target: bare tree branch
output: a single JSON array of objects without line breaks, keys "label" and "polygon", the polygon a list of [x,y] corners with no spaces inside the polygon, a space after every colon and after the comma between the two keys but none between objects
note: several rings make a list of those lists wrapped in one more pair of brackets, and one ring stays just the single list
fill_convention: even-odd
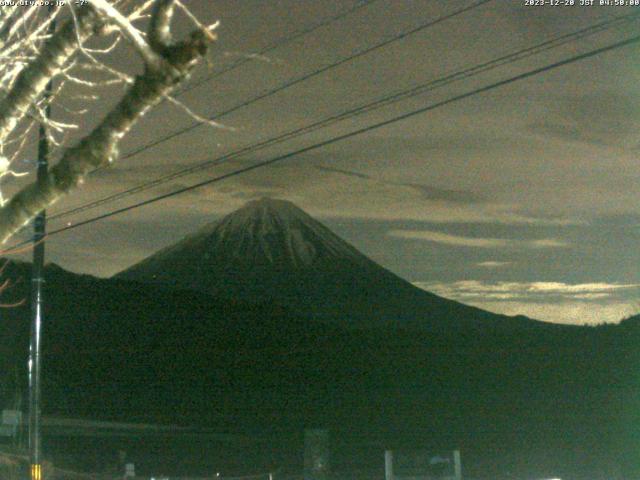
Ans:
[{"label": "bare tree branch", "polygon": [[[12,197],[0,211],[0,241],[5,241],[39,212],[79,185],[90,171],[114,161],[118,154],[119,142],[144,113],[163,99],[181,82],[188,77],[191,70],[206,53],[208,44],[212,37],[212,31],[199,28],[183,41],[171,45],[170,27],[173,11],[173,0],[158,0],[154,5],[148,33],[149,43],[155,58],[142,55],[145,62],[145,72],[136,77],[134,82],[115,108],[109,113],[96,128],[75,146],[64,151],[60,160],[49,172],[44,181],[30,184]],[[42,77],[45,84],[52,75],[60,71],[64,62],[77,47],[76,34],[67,22],[64,33],[59,32],[47,43],[49,52],[37,61],[38,68],[28,67],[32,77]],[[19,107],[27,108],[38,98],[37,88],[32,88],[21,95],[14,94],[15,100],[6,107],[0,104],[0,141],[5,130],[10,132]],[[95,15],[84,9],[78,16],[78,28],[83,30],[82,34],[86,36],[96,21]],[[13,110],[13,117],[3,112],[3,108]],[[27,86],[21,85],[20,90],[26,90]],[[103,15],[108,15],[108,9],[103,11]]]},{"label": "bare tree branch", "polygon": [[53,36],[47,40],[41,49],[39,57],[27,67],[21,71],[7,96],[0,101],[0,144],[5,141],[29,109],[31,105],[35,104],[44,91],[48,82],[62,70],[65,64],[78,47],[77,38],[86,38],[98,24],[99,17],[93,8],[86,6],[79,9],[77,23],[71,20],[67,21],[61,29]]},{"label": "bare tree branch", "polygon": [[160,52],[164,48],[172,43],[172,38],[170,28],[171,20],[173,16],[175,5],[174,0],[159,0],[153,5],[149,36],[149,43],[153,49]]},{"label": "bare tree branch", "polygon": [[92,5],[106,17],[112,20],[121,30],[125,36],[134,46],[147,65],[152,65],[156,68],[160,68],[162,59],[151,47],[143,37],[140,31],[131,24],[129,20],[116,9],[106,0],[92,0]]}]

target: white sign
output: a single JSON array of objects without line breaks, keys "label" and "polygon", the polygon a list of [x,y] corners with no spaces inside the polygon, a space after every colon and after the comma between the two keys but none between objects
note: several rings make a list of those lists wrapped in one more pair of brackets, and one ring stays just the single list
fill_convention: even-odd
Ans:
[{"label": "white sign", "polygon": [[127,463],[125,466],[125,472],[124,477],[126,478],[130,478],[135,477],[135,465],[132,463]]},{"label": "white sign", "polygon": [[461,480],[461,469],[460,452],[457,450],[445,453],[437,453],[424,450],[411,450],[407,451],[385,451],[385,480]]}]

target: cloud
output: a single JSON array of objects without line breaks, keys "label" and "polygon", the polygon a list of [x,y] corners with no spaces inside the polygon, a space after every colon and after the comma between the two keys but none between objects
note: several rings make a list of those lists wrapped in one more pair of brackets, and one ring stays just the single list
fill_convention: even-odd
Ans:
[{"label": "cloud", "polygon": [[535,303],[506,301],[490,302],[472,302],[471,305],[493,312],[508,315],[524,315],[528,317],[544,321],[555,323],[582,325],[593,325],[605,323],[617,323],[638,311],[632,303],[623,302],[600,304],[592,302]]},{"label": "cloud", "polygon": [[316,169],[327,172],[331,172],[336,173],[347,176],[365,179],[371,179],[371,176],[356,172],[352,171],[345,170],[341,169],[319,165],[315,167]]},{"label": "cloud", "polygon": [[554,137],[564,141],[575,142],[582,142],[592,144],[598,146],[606,146],[607,144],[604,139],[597,136],[591,131],[587,131],[577,125],[557,122],[541,121],[542,122],[532,123],[528,127],[532,132],[547,137]]},{"label": "cloud", "polygon": [[414,282],[416,286],[444,297],[491,311],[511,315],[521,314],[537,319],[561,323],[591,323],[616,322],[636,311],[636,301],[631,299],[640,295],[640,284],[627,284],[599,282],[572,284],[561,282],[484,282],[476,280],[465,280],[454,282]]},{"label": "cloud", "polygon": [[575,293],[596,292],[610,292],[614,291],[640,287],[640,284],[621,284],[599,283],[569,284],[561,282],[533,282],[528,284],[524,283],[511,283],[507,285],[516,285],[524,288],[525,291],[540,293],[567,293],[571,294]]},{"label": "cloud", "polygon": [[479,262],[475,265],[483,268],[500,268],[505,267],[508,265],[512,264],[512,262],[500,261],[482,261],[484,262]]},{"label": "cloud", "polygon": [[337,173],[345,176],[358,178],[393,186],[404,187],[408,187],[414,190],[427,200],[438,200],[459,203],[481,203],[486,201],[484,197],[472,192],[463,190],[445,189],[421,183],[413,182],[406,182],[388,181],[358,172],[319,165],[315,167],[320,171]]},{"label": "cloud", "polygon": [[468,237],[459,236],[428,230],[390,230],[387,235],[394,237],[406,239],[421,240],[448,245],[455,246],[478,248],[532,248],[536,249],[547,248],[565,248],[571,246],[566,242],[552,238],[531,240],[492,238]]},{"label": "cloud", "polygon": [[528,241],[523,241],[523,243],[529,245],[534,248],[559,248],[568,247],[570,244],[566,242],[551,238],[549,239],[539,239]]},{"label": "cloud", "polygon": [[640,104],[635,96],[607,91],[600,91],[588,94],[574,95],[569,95],[548,101],[550,111],[546,112],[544,118],[530,124],[528,128],[534,133],[570,142],[579,142],[599,146],[623,146],[628,144],[630,138],[635,139],[638,123],[636,119],[640,110]]},{"label": "cloud", "polygon": [[[319,169],[308,163],[283,164],[228,178],[223,182],[214,184],[197,191],[202,196],[209,196],[216,199],[209,206],[211,213],[224,214],[240,207],[245,201],[263,196],[265,192],[274,197],[290,200],[313,216],[319,218],[350,218],[385,221],[410,220],[440,223],[493,223],[523,225],[556,225],[575,224],[573,220],[554,217],[534,216],[521,213],[518,205],[500,202],[485,201],[471,202],[472,192],[442,189],[420,184],[382,181],[365,174],[326,167]],[[427,189],[433,193],[431,198],[425,193]],[[176,198],[174,205],[179,205],[180,199]]]},{"label": "cloud", "polygon": [[484,203],[485,201],[484,197],[469,191],[448,189],[443,189],[423,184],[415,183],[394,183],[397,185],[411,187],[418,191],[426,199],[447,201],[457,203]]},{"label": "cloud", "polygon": [[600,282],[575,284],[569,284],[562,282],[496,282],[492,283],[475,280],[465,280],[450,283],[430,282],[432,283],[416,282],[419,287],[443,294],[460,297],[502,298],[506,299],[525,298],[532,299],[537,296],[544,295],[556,295],[575,299],[579,298],[586,299],[597,298],[589,296],[597,295],[598,299],[604,295],[611,296],[620,290],[640,289],[640,284],[624,284]]}]

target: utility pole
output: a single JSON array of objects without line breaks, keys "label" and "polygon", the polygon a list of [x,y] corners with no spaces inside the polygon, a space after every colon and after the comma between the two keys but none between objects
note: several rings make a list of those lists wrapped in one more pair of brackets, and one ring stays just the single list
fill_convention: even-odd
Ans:
[{"label": "utility pole", "polygon": [[[42,461],[41,424],[41,347],[43,312],[43,294],[45,249],[44,240],[46,233],[46,213],[43,209],[34,219],[33,254],[31,297],[31,313],[32,317],[30,337],[29,364],[29,437],[30,480],[42,480]],[[37,171],[37,181],[40,187],[46,180],[48,169],[49,143],[47,137],[47,130],[46,120],[50,117],[51,111],[49,100],[52,89],[51,80],[45,89],[44,98],[46,102],[44,114],[45,120],[39,127]],[[55,23],[53,20],[49,25],[48,29],[49,35],[55,31]],[[48,15],[53,15],[55,8],[52,1],[47,10]]]},{"label": "utility pole", "polygon": [[[31,297],[31,312],[32,320],[31,325],[29,365],[29,453],[31,473],[30,480],[42,480],[41,461],[41,346],[43,311],[43,303],[44,263],[45,251],[44,238],[46,234],[46,212],[42,211],[34,218],[33,255]],[[46,175],[48,168],[48,142],[46,137],[45,126],[41,125],[39,131],[37,174],[38,182],[41,182]]]}]

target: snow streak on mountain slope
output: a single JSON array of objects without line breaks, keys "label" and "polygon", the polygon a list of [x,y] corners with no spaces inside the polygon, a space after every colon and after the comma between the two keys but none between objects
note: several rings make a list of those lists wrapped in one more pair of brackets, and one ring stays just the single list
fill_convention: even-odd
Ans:
[{"label": "snow streak on mountain slope", "polygon": [[293,204],[287,201],[264,198],[260,200],[251,202],[243,208],[228,216],[213,228],[213,231],[202,230],[200,236],[210,243],[210,248],[227,253],[230,261],[248,264],[259,263],[268,263],[274,266],[292,268],[308,268],[320,261],[331,259],[363,262],[367,259],[355,249]]}]

